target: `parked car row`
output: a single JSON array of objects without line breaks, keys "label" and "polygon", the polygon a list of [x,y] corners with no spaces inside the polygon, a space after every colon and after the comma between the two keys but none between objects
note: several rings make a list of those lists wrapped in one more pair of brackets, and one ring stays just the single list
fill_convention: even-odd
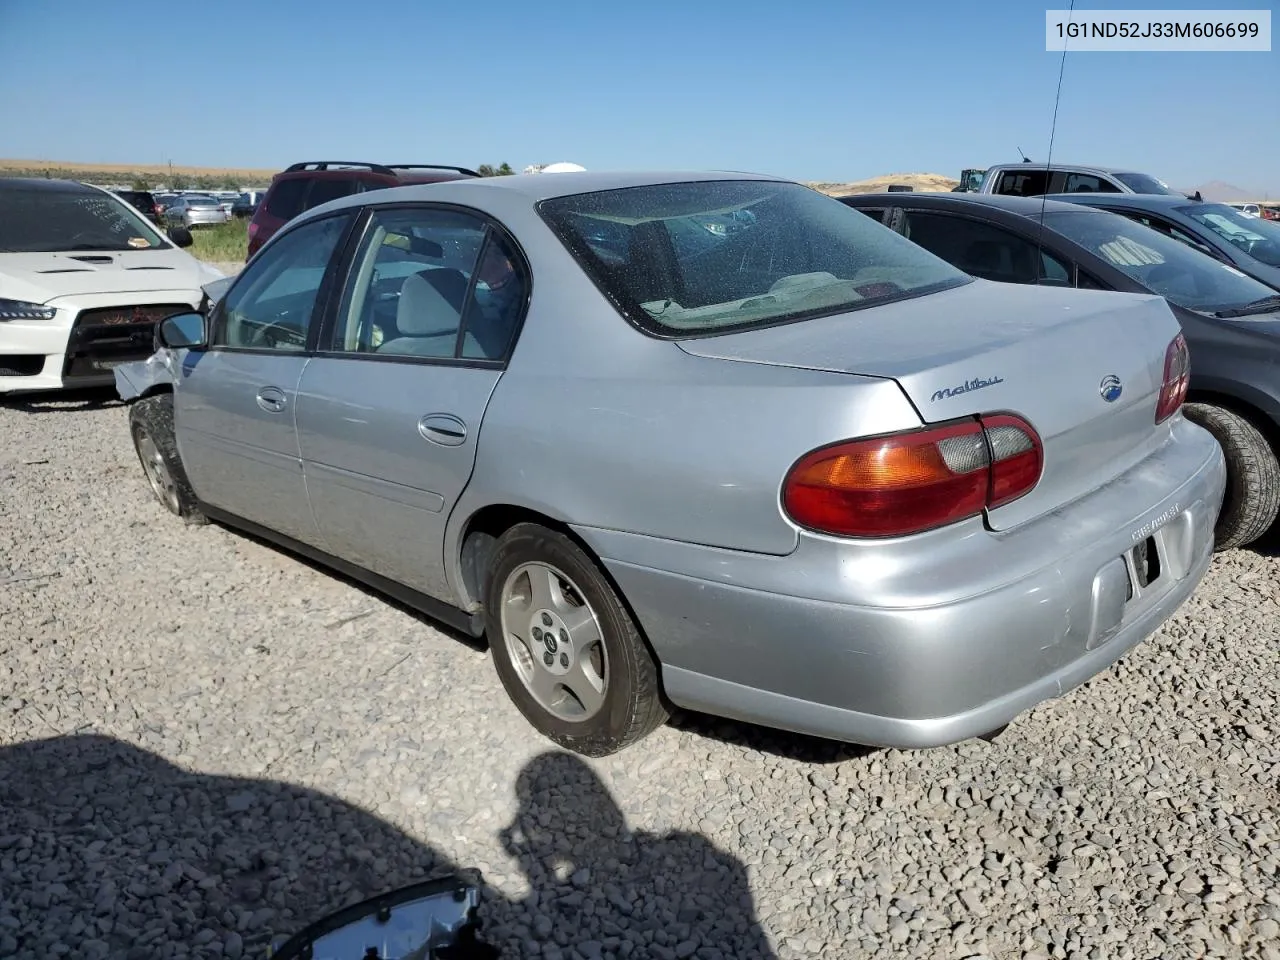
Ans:
[{"label": "parked car row", "polygon": [[[531,724],[564,747],[599,756],[635,743],[677,706],[855,742],[910,747],[991,734],[1030,706],[1085,681],[1155,630],[1192,593],[1208,566],[1228,479],[1222,445],[1182,411],[1192,372],[1186,332],[1171,304],[1115,267],[1094,290],[1079,290],[1074,260],[1064,283],[1001,283],[961,269],[878,217],[784,179],[733,174],[472,177],[460,171],[440,182],[372,188],[358,176],[342,196],[279,216],[238,277],[212,286],[205,306],[161,323],[154,357],[115,369],[140,461],[159,502],[189,522],[217,521],[283,543],[488,641],[500,682]],[[258,215],[279,195],[306,201],[336,178],[325,163],[298,165],[276,179]],[[1070,210],[1193,258],[1204,256],[1114,214]],[[906,205],[927,195],[884,194]]]}]

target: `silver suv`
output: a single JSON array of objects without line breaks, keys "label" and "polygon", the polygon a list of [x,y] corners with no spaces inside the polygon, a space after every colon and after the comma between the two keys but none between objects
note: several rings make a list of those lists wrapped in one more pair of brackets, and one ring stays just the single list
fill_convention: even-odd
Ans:
[{"label": "silver suv", "polygon": [[1020,196],[1036,196],[1065,193],[1112,193],[1181,195],[1162,181],[1147,174],[1129,171],[1125,168],[1109,168],[1071,164],[1038,164],[1028,161],[993,166],[988,169],[977,192],[981,193]]}]

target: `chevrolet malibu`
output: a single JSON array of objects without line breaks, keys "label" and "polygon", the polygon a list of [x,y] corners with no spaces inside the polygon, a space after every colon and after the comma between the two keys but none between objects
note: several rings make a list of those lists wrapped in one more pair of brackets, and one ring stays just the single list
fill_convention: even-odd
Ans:
[{"label": "chevrolet malibu", "polygon": [[355,195],[312,209],[274,237],[203,313],[176,314],[161,325],[154,357],[115,372],[144,472],[162,505],[192,523],[211,519],[279,542],[487,640],[500,682],[528,722],[556,743],[589,756],[616,752],[655,729],[674,706],[862,744],[921,748],[993,733],[1023,711],[1094,676],[1155,630],[1190,596],[1208,566],[1226,476],[1219,444],[1181,414],[1190,360],[1176,320],[1162,297],[999,285],[970,277],[847,206],[795,183],[740,174],[578,174],[470,179]]}]

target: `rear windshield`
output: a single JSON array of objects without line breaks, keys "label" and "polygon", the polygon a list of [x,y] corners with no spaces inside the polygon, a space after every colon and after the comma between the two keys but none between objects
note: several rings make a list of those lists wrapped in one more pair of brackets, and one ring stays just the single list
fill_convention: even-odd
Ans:
[{"label": "rear windshield", "polygon": [[1125,173],[1112,173],[1113,177],[1138,194],[1177,195],[1177,192],[1171,189],[1160,180],[1145,174],[1123,172]]},{"label": "rear windshield", "polygon": [[580,194],[541,201],[538,210],[592,279],[627,318],[641,328],[663,336],[720,332],[836,313],[933,292],[970,282],[970,277],[892,231],[834,199],[799,184],[738,180],[673,183]]},{"label": "rear windshield", "polygon": [[1199,252],[1182,242],[1122,216],[1107,212],[1082,210],[1078,212],[1054,212],[1045,215],[1044,224],[1089,250],[1151,291],[1184,308],[1209,313],[1240,307],[1271,295],[1276,292],[1233,268]]},{"label": "rear windshield", "polygon": [[117,198],[105,193],[78,193],[41,190],[7,189],[0,193],[0,252],[122,251],[159,248],[167,245],[155,230],[137,213]]},{"label": "rear windshield", "polygon": [[1227,204],[1196,204],[1177,208],[1178,212],[1212,231],[1219,237],[1255,259],[1272,266],[1280,266],[1280,223],[1256,217],[1248,216]]},{"label": "rear windshield", "polygon": [[188,204],[192,206],[214,206],[218,205],[218,201],[210,197],[196,196],[192,196],[186,198]]}]

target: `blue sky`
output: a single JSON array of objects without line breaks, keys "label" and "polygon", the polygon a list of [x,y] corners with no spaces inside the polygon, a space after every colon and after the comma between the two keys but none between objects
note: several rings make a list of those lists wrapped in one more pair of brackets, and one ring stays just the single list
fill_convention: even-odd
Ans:
[{"label": "blue sky", "polygon": [[[1019,147],[1038,161],[1047,154],[1060,55],[1044,51],[1044,9],[1068,4],[1002,0],[961,2],[646,0],[642,3],[401,0],[391,4],[322,0],[207,0],[199,4],[157,0],[0,0],[0,157],[277,168],[303,158],[514,165],[569,159],[590,168],[715,168],[759,171],[805,180],[850,180],[895,172],[939,172],[955,177],[961,168],[1017,160]],[[1054,159],[1132,166],[1183,187],[1218,179],[1280,198],[1280,53],[1068,53]],[[1215,4],[1160,0],[1163,8],[1206,9]],[[1125,9],[1131,5],[1081,0],[1088,9]]]}]

